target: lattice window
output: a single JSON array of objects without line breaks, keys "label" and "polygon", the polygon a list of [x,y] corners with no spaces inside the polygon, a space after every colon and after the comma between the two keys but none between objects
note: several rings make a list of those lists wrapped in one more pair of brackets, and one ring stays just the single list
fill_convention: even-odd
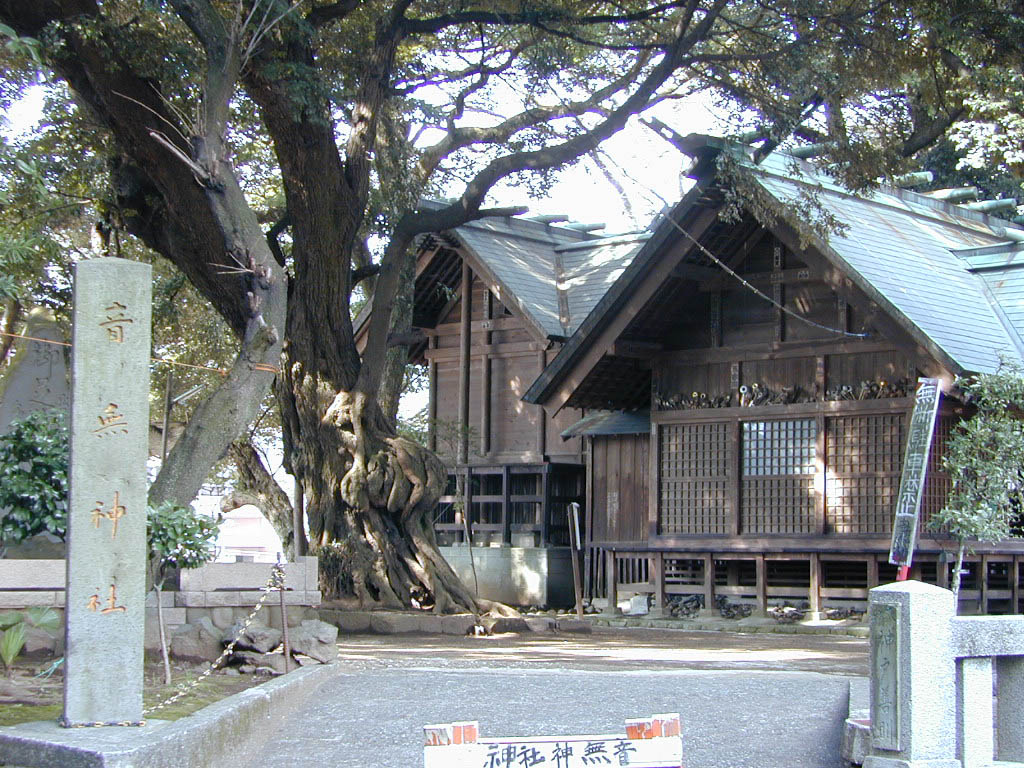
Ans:
[{"label": "lattice window", "polygon": [[955,416],[946,415],[937,417],[929,458],[927,473],[923,490],[920,514],[919,535],[931,536],[936,534],[929,527],[930,518],[943,507],[951,489],[951,480],[947,472],[943,469],[942,461],[948,451],[948,443],[953,429],[958,420]]},{"label": "lattice window", "polygon": [[724,534],[729,532],[727,501],[729,444],[729,423],[716,422],[707,424],[663,425],[659,431],[660,490],[660,532],[664,534],[678,533],[693,534]]},{"label": "lattice window", "polygon": [[814,419],[801,420],[742,422],[743,448],[742,473],[744,477],[771,475],[813,475],[815,471],[815,447],[817,427]]},{"label": "lattice window", "polygon": [[826,533],[837,533],[890,535],[895,496],[898,492],[905,435],[905,414],[873,415],[833,417],[826,420],[827,474],[825,484],[826,506]]},{"label": "lattice window", "polygon": [[752,421],[743,423],[741,498],[742,527],[745,533],[812,533],[816,532],[814,482],[817,430],[816,420],[811,419],[779,421]]}]

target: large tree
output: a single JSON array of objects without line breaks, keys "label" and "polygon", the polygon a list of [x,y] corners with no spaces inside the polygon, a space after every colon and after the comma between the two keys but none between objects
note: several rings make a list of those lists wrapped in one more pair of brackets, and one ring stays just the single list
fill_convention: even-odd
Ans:
[{"label": "large tree", "polygon": [[[198,408],[151,490],[151,501],[189,502],[211,466],[254,417],[272,380],[280,412],[287,464],[304,489],[313,545],[341,568],[335,588],[371,605],[407,606],[414,587],[433,593],[438,611],[480,607],[438,553],[427,514],[436,503],[446,471],[433,454],[394,431],[394,404],[404,362],[401,340],[408,337],[411,252],[418,236],[511,210],[488,208],[488,195],[503,183],[544,182],[550,172],[593,151],[635,115],[664,100],[711,88],[759,109],[771,144],[825,112],[829,129],[845,136],[841,106],[891,79],[896,61],[932,50],[925,34],[900,42],[914,23],[888,4],[849,0],[668,0],[661,2],[406,0],[389,3],[366,0],[0,0],[0,20],[18,35],[40,39],[43,59],[97,125],[95,148],[109,159],[112,185],[107,225],[132,234],[174,264],[226,322],[239,340],[237,359],[223,384]],[[373,301],[362,354],[357,351],[351,314],[354,291],[372,280]],[[946,112],[905,99],[918,126],[941,126]],[[421,206],[423,195],[453,194],[441,205]]]}]

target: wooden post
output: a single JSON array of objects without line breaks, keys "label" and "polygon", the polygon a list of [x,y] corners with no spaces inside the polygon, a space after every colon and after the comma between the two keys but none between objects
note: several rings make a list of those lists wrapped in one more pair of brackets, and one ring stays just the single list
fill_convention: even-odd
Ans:
[{"label": "wooden post", "polygon": [[936,559],[936,585],[945,588],[949,588],[949,569],[947,560],[946,560],[941,553]]},{"label": "wooden post", "polygon": [[580,570],[579,554],[582,543],[580,535],[579,504],[572,501],[568,506],[568,518],[570,549],[572,564],[574,587],[574,593],[577,615],[580,620],[584,619],[582,585]]},{"label": "wooden post", "polygon": [[593,485],[592,481],[593,475],[593,438],[589,437],[581,437],[583,448],[586,452],[585,461],[586,466],[585,483],[585,540],[583,544],[584,552],[584,593],[593,600],[594,593],[592,581],[593,537]]},{"label": "wooden post", "polygon": [[[437,452],[437,443],[438,391],[438,364],[432,358],[429,363],[428,418],[428,447],[433,452]],[[437,335],[431,335],[428,342],[429,349],[437,349]]]},{"label": "wooden post", "polygon": [[502,506],[502,540],[505,545],[511,545],[511,480],[510,469],[508,465],[502,466],[502,491],[503,495]]},{"label": "wooden post", "polygon": [[706,553],[703,557],[704,583],[703,586],[704,610],[714,610],[715,606],[715,565],[713,553]]},{"label": "wooden post", "polygon": [[756,555],[756,591],[758,607],[761,615],[765,615],[767,611],[767,586],[766,563],[764,555]]},{"label": "wooden post", "polygon": [[489,351],[492,340],[492,333],[489,329],[492,320],[493,300],[491,292],[487,290],[485,295],[484,312],[484,335],[485,351],[482,358],[482,377],[480,443],[480,450],[481,456],[485,456],[490,452],[491,434],[491,399],[492,395],[491,362]]},{"label": "wooden post", "polygon": [[[543,462],[545,460],[546,446],[546,413],[543,406],[539,405],[534,405],[538,417],[537,446],[538,460]],[[546,354],[543,350],[538,353],[538,376],[543,373],[546,366]]]},{"label": "wooden post", "polygon": [[468,263],[463,261],[461,284],[460,350],[459,409],[459,447],[458,462],[464,464],[468,462],[469,428],[470,360],[472,293],[471,295],[472,277]]},{"label": "wooden post", "polygon": [[665,604],[664,552],[653,552],[649,557],[650,563],[650,577],[653,584],[653,599],[654,601],[652,613],[660,615],[664,612]]},{"label": "wooden post", "polygon": [[1015,614],[1021,613],[1019,605],[1020,592],[1019,585],[1019,563],[1018,556],[1014,555],[1010,564],[1010,584],[1012,605],[1010,613]]},{"label": "wooden post", "polygon": [[541,473],[542,483],[541,496],[542,500],[541,505],[541,520],[540,547],[547,547],[549,544],[550,508],[550,491],[549,478],[550,465],[544,464]]},{"label": "wooden post", "polygon": [[869,590],[879,585],[878,566],[878,561],[877,556],[871,555],[867,562],[867,586]]},{"label": "wooden post", "polygon": [[812,615],[811,618],[816,619],[820,618],[821,610],[820,587],[821,565],[819,555],[815,553],[810,554],[809,569],[809,610]]},{"label": "wooden post", "polygon": [[617,613],[617,570],[614,550],[605,550],[605,567],[606,589],[607,605],[606,612],[613,615]]},{"label": "wooden post", "polygon": [[728,448],[729,454],[728,458],[731,475],[728,479],[727,494],[727,500],[731,521],[731,534],[738,537],[741,533],[741,507],[739,490],[741,473],[741,424],[737,417],[731,426],[731,434]]},{"label": "wooden post", "polygon": [[989,556],[983,554],[980,558],[978,565],[979,569],[978,574],[979,590],[980,588],[979,611],[982,614],[988,614],[988,609],[989,591],[988,576]]}]

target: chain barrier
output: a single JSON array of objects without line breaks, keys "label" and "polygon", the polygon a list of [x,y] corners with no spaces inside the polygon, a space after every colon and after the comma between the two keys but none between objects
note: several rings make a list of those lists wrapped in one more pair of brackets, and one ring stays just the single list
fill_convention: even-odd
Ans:
[{"label": "chain barrier", "polygon": [[208,668],[197,678],[189,684],[181,686],[177,692],[159,704],[145,709],[142,713],[147,716],[162,709],[179,700],[195,689],[199,684],[217,669],[220,664],[230,656],[238,642],[250,626],[263,606],[269,595],[275,592],[283,592],[285,584],[285,573],[281,563],[275,563],[272,567],[270,576],[265,586],[261,588],[262,595],[240,629],[218,658],[211,662]]}]

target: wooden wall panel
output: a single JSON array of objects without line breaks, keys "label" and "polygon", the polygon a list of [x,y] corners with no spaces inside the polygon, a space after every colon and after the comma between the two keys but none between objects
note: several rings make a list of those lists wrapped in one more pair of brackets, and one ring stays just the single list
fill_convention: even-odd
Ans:
[{"label": "wooden wall panel", "polygon": [[[444,456],[457,455],[458,427],[458,406],[459,366],[458,362],[439,361],[437,367],[437,442],[438,452]],[[471,429],[469,447],[471,456],[478,455],[480,439],[479,430],[481,414],[481,388],[482,375],[481,358],[471,360],[470,379],[469,424]]]},{"label": "wooden wall panel", "polygon": [[647,463],[650,439],[648,434],[639,435],[599,436],[593,438],[593,470],[591,479],[593,492],[592,527],[592,539],[594,543],[609,542],[647,542]]},{"label": "wooden wall panel", "polygon": [[832,389],[844,386],[857,387],[863,381],[877,382],[881,380],[893,382],[908,376],[908,364],[906,356],[897,351],[885,351],[863,353],[827,355],[827,388]]},{"label": "wooden wall panel", "polygon": [[[799,316],[830,328],[835,328],[837,324],[837,299],[831,288],[823,283],[798,283],[785,286],[784,299],[784,306]],[[800,321],[788,315],[785,319],[785,341],[802,341],[828,339],[834,337],[834,333]]]},{"label": "wooden wall panel", "polygon": [[524,403],[520,398],[536,377],[536,354],[529,354],[513,357],[491,358],[492,400],[492,432],[491,449],[495,454],[516,453],[537,453],[539,406]]}]

